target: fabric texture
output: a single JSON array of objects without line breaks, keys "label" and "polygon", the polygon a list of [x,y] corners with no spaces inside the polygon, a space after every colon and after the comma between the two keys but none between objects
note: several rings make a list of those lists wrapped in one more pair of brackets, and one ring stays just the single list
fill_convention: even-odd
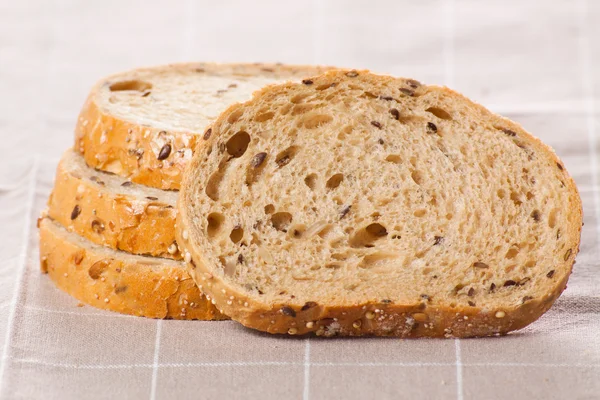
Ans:
[{"label": "fabric texture", "polygon": [[[419,2],[406,0],[288,2],[276,0],[253,1],[84,1],[0,0],[0,399],[186,399],[190,398],[327,399],[600,399],[600,192],[599,179],[600,89],[600,1],[490,0],[432,0]],[[74,123],[88,90],[100,76],[139,66],[191,60],[204,61],[318,63],[368,69],[450,86],[518,123],[555,149],[578,184],[585,211],[581,250],[567,290],[548,313],[526,329],[501,338],[459,340],[339,339],[275,337],[245,329],[234,322],[195,322],[161,321],[125,316],[84,306],[60,291],[39,271],[36,220],[49,194],[59,156],[72,143]]]}]

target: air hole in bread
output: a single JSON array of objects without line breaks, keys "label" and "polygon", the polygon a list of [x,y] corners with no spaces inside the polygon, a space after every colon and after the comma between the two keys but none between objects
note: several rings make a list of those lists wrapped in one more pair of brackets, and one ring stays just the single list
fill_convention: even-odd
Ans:
[{"label": "air hole in bread", "polygon": [[[315,104],[298,104],[294,106],[293,106],[292,110],[291,115],[295,116],[307,113],[315,108]],[[300,120],[300,127],[303,123],[302,120],[301,122]]]},{"label": "air hole in bread", "polygon": [[421,172],[417,170],[413,170],[411,173],[411,177],[414,182],[418,185],[422,185],[421,184],[423,180]]},{"label": "air hole in bread", "polygon": [[426,209],[418,209],[414,211],[413,214],[416,217],[421,217],[425,216],[425,215],[427,211]]},{"label": "air hole in bread", "polygon": [[313,173],[306,176],[304,180],[305,184],[312,190],[314,190],[316,186],[317,182],[317,175]]},{"label": "air hole in bread", "polygon": [[446,111],[440,108],[436,107],[431,107],[425,110],[426,111],[432,114],[441,119],[446,120],[452,120],[452,116]]},{"label": "air hole in bread", "polygon": [[513,191],[512,190],[510,197],[510,198],[516,206],[520,206],[522,203],[522,202],[518,193]]},{"label": "air hole in bread", "polygon": [[271,216],[271,223],[274,228],[279,231],[286,232],[289,226],[292,221],[292,215],[287,212],[277,212]]},{"label": "air hole in bread", "polygon": [[314,129],[320,127],[329,123],[333,121],[333,117],[326,114],[321,114],[311,113],[304,116],[303,121],[303,126],[307,129]]},{"label": "air hole in bread", "polygon": [[219,187],[224,175],[223,171],[220,169],[212,174],[207,183],[205,188],[205,192],[208,197],[214,201],[217,201],[219,198]]},{"label": "air hole in bread", "polygon": [[345,176],[341,173],[337,173],[339,174],[335,174],[329,178],[326,184],[326,186],[329,190],[337,188],[342,182]]},{"label": "air hole in bread", "polygon": [[119,91],[137,91],[144,92],[148,90],[152,89],[152,84],[143,81],[137,80],[129,80],[125,81],[121,81],[113,83],[109,87],[110,91],[114,92]]},{"label": "air hole in bread", "polygon": [[350,238],[349,242],[351,246],[355,248],[366,247],[373,247],[373,243],[377,240],[387,236],[388,232],[384,226],[378,223],[373,223],[358,231]]},{"label": "air hole in bread", "polygon": [[509,249],[505,255],[505,258],[508,259],[512,259],[516,257],[519,253],[519,249],[513,247]]},{"label": "air hole in bread", "polygon": [[272,214],[274,212],[275,208],[273,204],[267,204],[264,208],[265,214]]},{"label": "air hole in bread", "polygon": [[250,137],[248,133],[244,131],[240,131],[235,134],[227,141],[226,146],[227,152],[234,157],[237,158],[241,157],[246,151],[247,148],[250,141]]},{"label": "air hole in bread", "polygon": [[233,243],[238,243],[243,238],[244,232],[243,228],[239,226],[237,226],[231,231],[230,236],[230,238]]},{"label": "air hole in bread", "polygon": [[243,114],[243,112],[244,112],[242,108],[239,108],[235,110],[228,116],[227,121],[231,124],[232,124],[238,121]]},{"label": "air hole in bread", "polygon": [[208,221],[207,229],[207,233],[210,238],[214,238],[220,231],[222,227],[225,218],[223,214],[217,213],[210,213],[207,217],[207,223]]},{"label": "air hole in bread", "polygon": [[264,112],[266,113],[262,113],[255,116],[254,120],[257,122],[264,122],[269,120],[273,118],[274,117],[274,113],[272,112]]},{"label": "air hole in bread", "polygon": [[385,160],[392,163],[396,164],[400,164],[401,162],[402,161],[400,156],[395,154],[391,154],[387,156]]},{"label": "air hole in bread", "polygon": [[308,93],[301,93],[294,96],[290,99],[290,102],[294,104],[298,104],[302,102],[305,99],[311,95]]},{"label": "air hole in bread", "polygon": [[285,150],[281,152],[276,156],[275,160],[276,164],[280,167],[282,167],[290,163],[290,162],[295,156],[298,152],[300,147],[296,146],[290,146]]},{"label": "air hole in bread", "polygon": [[329,88],[332,87],[336,86],[335,83],[326,83],[319,85],[316,87],[314,88],[318,91],[321,91]]},{"label": "air hole in bread", "polygon": [[557,209],[552,209],[549,214],[548,219],[548,225],[550,228],[554,228],[556,224],[556,219],[558,211]]}]

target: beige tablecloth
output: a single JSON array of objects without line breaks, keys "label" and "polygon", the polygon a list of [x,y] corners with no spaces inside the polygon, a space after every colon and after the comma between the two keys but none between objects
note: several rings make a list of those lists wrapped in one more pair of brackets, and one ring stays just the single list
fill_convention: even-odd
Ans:
[{"label": "beige tablecloth", "polygon": [[[156,1],[0,0],[0,399],[186,399],[190,398],[333,399],[600,399],[600,194],[599,189],[600,77],[600,1],[493,0],[383,1]],[[429,83],[445,83],[517,121],[556,149],[580,187],[585,213],[581,250],[568,288],[550,312],[528,328],[503,338],[470,340],[320,339],[272,337],[245,329],[235,323],[159,321],[130,317],[77,306],[77,301],[58,291],[39,271],[36,219],[50,191],[57,158],[72,142],[73,125],[87,91],[98,77],[127,68],[185,60],[266,61],[334,64],[410,76]]]}]

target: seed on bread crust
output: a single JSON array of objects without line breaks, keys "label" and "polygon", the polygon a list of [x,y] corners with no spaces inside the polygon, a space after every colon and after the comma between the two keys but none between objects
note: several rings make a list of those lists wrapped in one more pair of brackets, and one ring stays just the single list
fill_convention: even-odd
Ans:
[{"label": "seed on bread crust", "polygon": [[171,145],[169,144],[165,144],[161,149],[157,158],[160,161],[164,160],[169,157],[169,156],[171,152]]},{"label": "seed on bread crust", "polygon": [[304,79],[303,78],[302,83],[306,85],[311,85],[313,84],[313,80],[309,79]]},{"label": "seed on bread crust", "polygon": [[389,112],[395,118],[393,119],[399,120],[400,116],[400,112],[395,108],[391,108]]},{"label": "seed on bread crust", "polygon": [[208,140],[211,136],[212,132],[212,128],[208,128],[204,133],[203,136],[203,140]]},{"label": "seed on bread crust", "polygon": [[428,132],[433,133],[437,132],[437,127],[434,123],[430,122],[427,123],[427,128]]},{"label": "seed on bread crust", "polygon": [[473,267],[483,269],[488,269],[489,267],[489,265],[485,263],[481,262],[478,261],[478,262],[473,263]]},{"label": "seed on bread crust", "polygon": [[376,128],[381,129],[382,127],[381,123],[380,123],[376,121],[371,121],[371,125],[375,126]]},{"label": "seed on bread crust", "polygon": [[285,306],[280,309],[280,312],[284,315],[292,317],[296,317],[296,313],[292,308],[288,306]]},{"label": "seed on bread crust", "polygon": [[71,217],[70,215],[71,220],[75,220],[80,214],[81,213],[81,209],[79,205],[75,205],[71,213]]},{"label": "seed on bread crust", "polygon": [[302,306],[301,311],[305,311],[318,305],[316,302],[309,302],[311,301],[307,302]]},{"label": "seed on bread crust", "polygon": [[352,70],[347,72],[344,74],[348,77],[349,77],[353,78],[358,76],[359,74],[356,70]]}]

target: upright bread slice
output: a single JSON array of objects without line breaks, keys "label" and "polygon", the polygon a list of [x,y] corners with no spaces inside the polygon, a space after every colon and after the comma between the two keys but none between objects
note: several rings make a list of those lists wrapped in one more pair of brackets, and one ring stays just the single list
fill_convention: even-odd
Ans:
[{"label": "upright bread slice", "polygon": [[85,158],[87,165],[125,177],[135,182],[163,189],[178,189],[183,169],[192,156],[192,151],[201,138],[210,136],[209,124],[230,104],[249,99],[253,91],[271,83],[300,78],[325,71],[325,67],[275,65],[269,64],[229,64],[196,63],[192,64],[178,64],[133,70],[108,77],[98,82],[92,90],[81,112],[76,126],[75,147]]},{"label": "upright bread slice", "polygon": [[450,89],[423,85],[413,80],[354,71],[335,71],[294,84],[275,85],[257,92],[251,101],[230,107],[212,126],[213,134],[205,148],[195,154],[184,179],[178,203],[177,239],[189,263],[190,274],[223,312],[246,326],[273,333],[332,335],[392,335],[404,337],[463,337],[502,334],[523,327],[540,317],[564,290],[578,250],[582,220],[581,202],[574,182],[552,150],[515,123],[492,113]]},{"label": "upright bread slice", "polygon": [[177,193],[148,187],[133,183],[121,177],[95,170],[86,165],[83,157],[71,149],[64,153],[57,169],[55,184],[48,201],[48,215],[69,230],[73,231],[94,243],[136,254],[182,259],[175,243],[174,229],[176,213],[175,209]]},{"label": "upright bread slice", "polygon": [[59,288],[79,300],[95,307],[121,313],[154,318],[217,320],[227,319],[200,292],[187,273],[182,263],[172,260],[150,257],[138,256],[96,245],[67,230],[49,218],[41,218],[39,222],[40,242],[40,260],[42,271],[47,273]]}]

